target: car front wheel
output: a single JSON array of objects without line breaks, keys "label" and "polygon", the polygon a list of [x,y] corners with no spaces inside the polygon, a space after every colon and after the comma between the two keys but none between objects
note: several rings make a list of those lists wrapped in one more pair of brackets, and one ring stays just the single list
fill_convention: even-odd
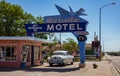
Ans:
[{"label": "car front wheel", "polygon": [[73,63],[74,62],[71,62],[71,66]]},{"label": "car front wheel", "polygon": [[72,60],[71,65],[73,64],[74,60]]},{"label": "car front wheel", "polygon": [[50,66],[53,66],[53,63],[49,63]]}]

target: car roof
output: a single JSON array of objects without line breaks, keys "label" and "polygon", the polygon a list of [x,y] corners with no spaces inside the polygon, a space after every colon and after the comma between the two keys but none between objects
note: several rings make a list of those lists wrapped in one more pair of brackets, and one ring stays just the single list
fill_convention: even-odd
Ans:
[{"label": "car roof", "polygon": [[55,53],[59,52],[66,53],[69,51],[62,50],[58,50],[56,51],[53,52]]}]

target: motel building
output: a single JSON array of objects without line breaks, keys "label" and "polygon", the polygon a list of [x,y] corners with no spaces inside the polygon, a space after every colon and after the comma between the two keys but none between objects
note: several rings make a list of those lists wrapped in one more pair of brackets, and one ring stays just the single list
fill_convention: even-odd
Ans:
[{"label": "motel building", "polygon": [[0,39],[0,68],[22,68],[29,67],[37,65],[41,65],[42,63],[41,64],[42,56],[42,43],[52,43],[48,41],[47,40],[34,37],[24,36],[1,36]]}]

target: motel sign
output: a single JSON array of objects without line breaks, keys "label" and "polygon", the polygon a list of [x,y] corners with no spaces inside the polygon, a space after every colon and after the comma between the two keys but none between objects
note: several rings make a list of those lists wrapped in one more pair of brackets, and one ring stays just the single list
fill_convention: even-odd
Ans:
[{"label": "motel sign", "polygon": [[60,14],[61,15],[46,16],[44,18],[44,23],[42,24],[25,24],[26,32],[27,30],[27,35],[30,36],[34,35],[34,32],[42,33],[49,32],[70,32],[75,36],[78,41],[78,45],[80,50],[80,64],[84,64],[85,62],[85,42],[87,39],[86,35],[90,34],[87,31],[87,27],[88,21],[85,20],[79,17],[79,16],[86,15],[86,14],[82,12],[84,12],[84,8],[83,10],[82,8],[75,12],[74,13],[72,9],[71,8],[70,6],[69,9],[70,7],[70,12],[64,9],[57,5],[55,5],[57,9]]},{"label": "motel sign", "polygon": [[37,24],[26,24],[26,26],[25,26],[28,31],[27,30],[28,34],[30,32],[73,32],[84,31],[87,29],[83,26],[82,25],[86,24],[83,22],[84,23],[76,22],[72,23],[74,22],[70,23],[51,23]]}]

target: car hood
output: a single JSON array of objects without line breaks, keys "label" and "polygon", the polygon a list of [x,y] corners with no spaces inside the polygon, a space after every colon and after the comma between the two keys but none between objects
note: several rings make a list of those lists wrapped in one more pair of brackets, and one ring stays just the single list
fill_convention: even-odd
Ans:
[{"label": "car hood", "polygon": [[66,56],[60,55],[53,55],[50,57],[55,57],[66,58]]}]

